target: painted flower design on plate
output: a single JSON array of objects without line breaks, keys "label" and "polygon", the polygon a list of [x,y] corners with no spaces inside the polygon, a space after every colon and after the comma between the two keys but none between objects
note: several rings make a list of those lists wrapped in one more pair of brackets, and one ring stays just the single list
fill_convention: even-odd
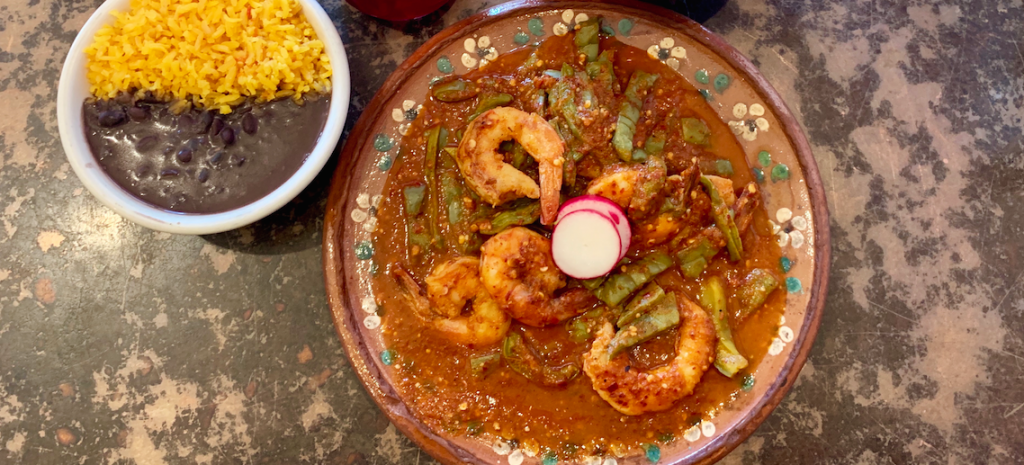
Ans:
[{"label": "painted flower design on plate", "polygon": [[486,36],[482,36],[478,38],[468,37],[464,42],[464,48],[467,52],[462,54],[462,64],[467,68],[472,69],[478,66],[484,66],[498,57],[499,53],[496,48],[492,46],[490,37]]},{"label": "painted flower design on plate", "polygon": [[759,132],[764,132],[769,130],[770,125],[767,119],[763,117],[765,110],[761,104],[756,103],[749,105],[742,103],[737,103],[733,108],[733,116],[738,119],[728,122],[729,126],[736,135],[747,141],[755,141]]},{"label": "painted flower design on plate", "polygon": [[401,107],[392,109],[392,119],[399,124],[398,131],[403,137],[407,132],[412,121],[413,121],[417,118],[419,113],[422,109],[422,105],[418,105],[414,100],[404,100]]},{"label": "painted flower design on plate", "polygon": [[648,55],[652,58],[661,61],[675,70],[678,70],[680,66],[680,60],[686,59],[686,52],[685,48],[675,45],[675,40],[670,37],[665,37],[657,44],[651,45],[647,50]]}]

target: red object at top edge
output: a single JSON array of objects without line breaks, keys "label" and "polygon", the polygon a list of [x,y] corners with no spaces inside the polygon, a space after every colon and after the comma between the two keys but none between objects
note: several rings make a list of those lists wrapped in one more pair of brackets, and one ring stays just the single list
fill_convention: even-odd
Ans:
[{"label": "red object at top edge", "polygon": [[447,0],[348,0],[349,4],[359,10],[371,16],[390,21],[405,21],[418,18],[434,12],[447,2]]}]

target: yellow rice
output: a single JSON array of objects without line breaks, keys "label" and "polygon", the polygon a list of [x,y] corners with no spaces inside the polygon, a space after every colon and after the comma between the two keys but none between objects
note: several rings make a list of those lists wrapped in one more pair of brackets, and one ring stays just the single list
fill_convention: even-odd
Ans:
[{"label": "yellow rice", "polygon": [[114,12],[116,23],[104,27],[96,34],[94,43],[85,50],[89,60],[87,73],[93,95],[99,98],[115,98],[119,93],[151,91],[160,100],[186,102],[202,108],[219,109],[221,113],[229,113],[232,107],[251,97],[261,102],[290,96],[298,100],[307,92],[330,92],[332,70],[324,46],[302,13],[301,6],[294,0],[131,0],[129,12]]}]

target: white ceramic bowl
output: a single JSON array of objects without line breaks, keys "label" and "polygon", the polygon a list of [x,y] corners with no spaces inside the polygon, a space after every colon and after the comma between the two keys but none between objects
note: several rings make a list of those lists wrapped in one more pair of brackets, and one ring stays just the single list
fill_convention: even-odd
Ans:
[{"label": "white ceramic bowl", "polygon": [[95,34],[105,25],[113,22],[112,11],[127,11],[131,0],[107,0],[88,20],[74,41],[63,67],[58,89],[57,112],[60,137],[70,165],[85,186],[100,202],[131,221],[155,230],[179,234],[210,234],[234,229],[254,222],[277,210],[296,196],[312,181],[330,158],[342,133],[349,104],[350,88],[350,74],[343,44],[333,23],[321,6],[314,0],[298,0],[308,21],[324,44],[333,69],[331,101],[327,120],[319,140],[305,161],[291,178],[269,194],[253,203],[225,212],[206,214],[189,214],[172,212],[146,203],[119,187],[102,169],[91,152],[85,136],[81,105],[90,94],[86,75],[87,63],[85,48],[93,42]]}]

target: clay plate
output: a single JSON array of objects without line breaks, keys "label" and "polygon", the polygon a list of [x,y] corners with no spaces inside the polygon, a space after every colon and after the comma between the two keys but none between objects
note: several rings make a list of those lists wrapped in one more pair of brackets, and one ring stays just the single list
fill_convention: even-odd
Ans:
[{"label": "clay plate", "polygon": [[[759,182],[785,258],[780,264],[789,291],[784,315],[768,353],[755,372],[756,384],[715,416],[689,429],[684,436],[661,448],[660,463],[710,463],[720,458],[749,436],[783,398],[804,364],[819,325],[826,292],[830,247],[827,204],[814,158],[799,125],[776,92],[749,61],[721,39],[680,14],[630,0],[591,2],[547,2],[525,0],[500,5],[445,29],[422,46],[393,73],[366,108],[345,145],[330,190],[323,245],[326,286],[335,327],[357,373],[374,400],[398,428],[432,456],[445,463],[541,463],[540,457],[522,457],[524,453],[465,437],[431,430],[414,417],[393,387],[388,367],[393,354],[384,347],[369,276],[376,268],[371,232],[378,226],[373,215],[401,138],[435,77],[463,73],[500,54],[566,31],[588,17],[604,16],[605,29],[626,43],[640,48],[675,69],[709,99],[710,104],[735,133]],[[585,464],[650,463],[641,452],[627,457],[589,457]]]}]

